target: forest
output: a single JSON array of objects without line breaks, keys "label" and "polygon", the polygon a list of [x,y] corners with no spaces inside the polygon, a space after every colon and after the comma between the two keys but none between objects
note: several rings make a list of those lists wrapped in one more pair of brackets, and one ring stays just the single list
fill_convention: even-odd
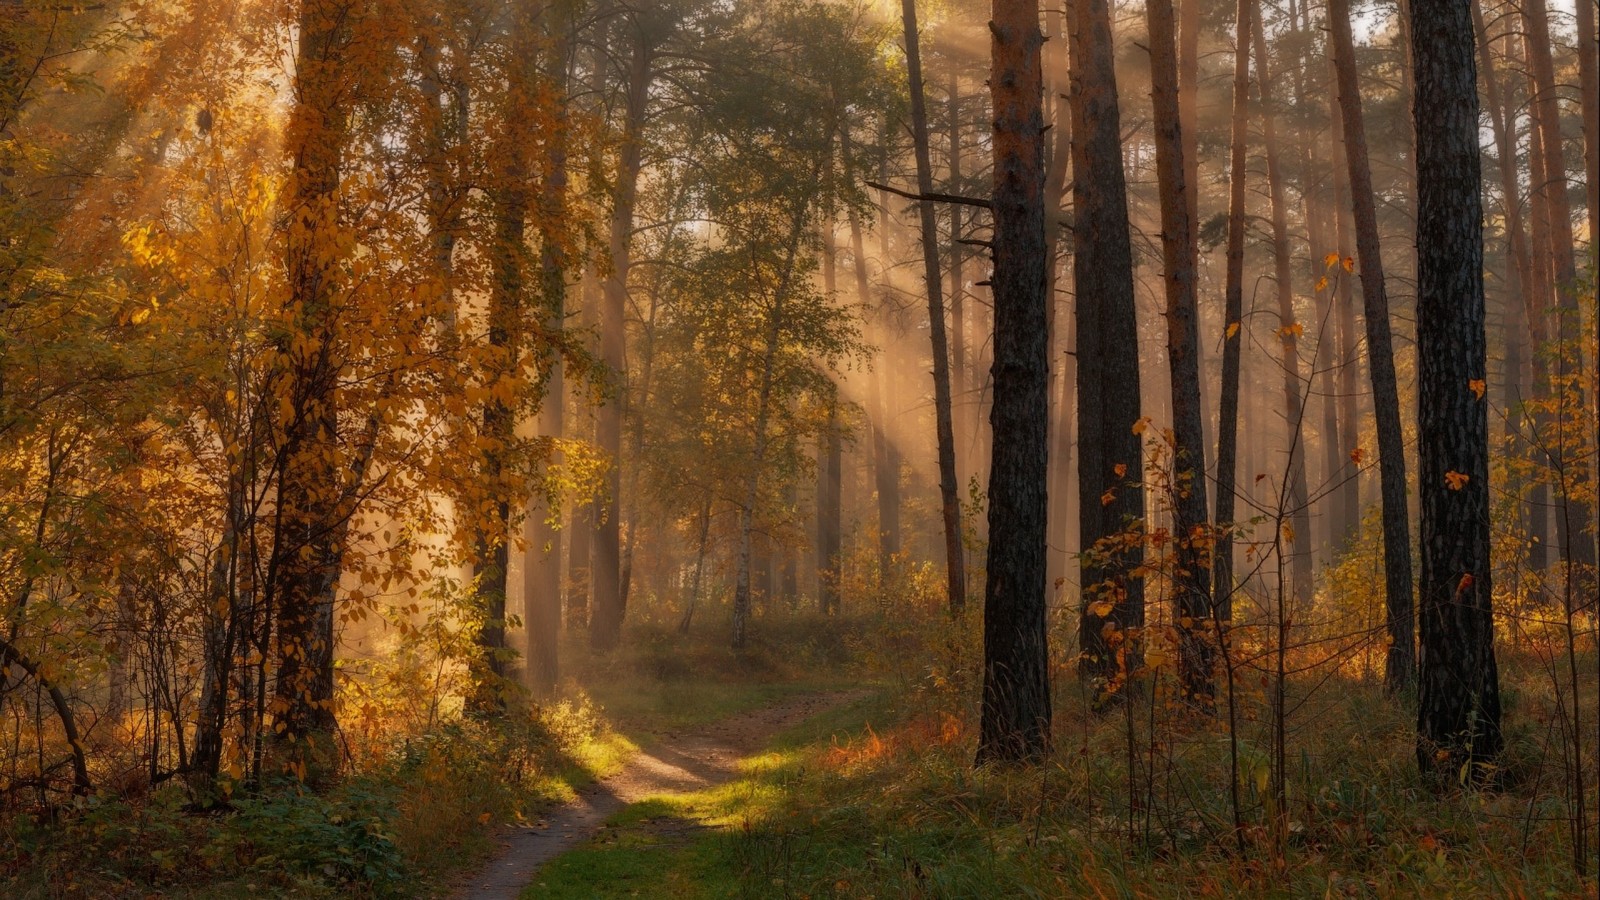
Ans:
[{"label": "forest", "polygon": [[0,897],[912,898],[1069,897],[1595,897],[1600,890],[1600,256],[1600,32],[1593,0],[0,0]]}]

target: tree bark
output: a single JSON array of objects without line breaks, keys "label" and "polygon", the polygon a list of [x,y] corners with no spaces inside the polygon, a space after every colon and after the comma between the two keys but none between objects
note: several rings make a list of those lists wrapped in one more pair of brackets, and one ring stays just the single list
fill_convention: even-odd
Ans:
[{"label": "tree bark", "polygon": [[1072,5],[1073,165],[1074,221],[1093,225],[1075,231],[1074,273],[1078,378],[1078,448],[1080,538],[1083,555],[1079,675],[1111,683],[1139,666],[1137,648],[1120,659],[1107,637],[1143,627],[1144,619],[1143,579],[1132,575],[1144,559],[1142,540],[1118,547],[1115,536],[1144,526],[1145,502],[1141,482],[1143,456],[1140,438],[1131,430],[1141,417],[1138,336],[1113,46],[1107,0],[1074,0]]},{"label": "tree bark", "polygon": [[1337,99],[1343,125],[1365,319],[1368,365],[1373,392],[1377,431],[1383,531],[1386,621],[1390,644],[1386,654],[1385,690],[1392,694],[1412,689],[1416,666],[1406,466],[1388,300],[1351,27],[1348,0],[1328,0],[1337,84]]},{"label": "tree bark", "polygon": [[1238,477],[1238,441],[1240,418],[1241,347],[1244,341],[1243,322],[1243,285],[1249,97],[1249,50],[1257,0],[1238,0],[1236,11],[1229,178],[1229,196],[1223,328],[1223,355],[1219,408],[1216,507],[1217,544],[1213,556],[1213,590],[1215,617],[1223,621],[1232,620],[1234,519]]},{"label": "tree bark", "polygon": [[[956,470],[948,348],[934,206],[932,201],[925,199],[918,202],[932,349],[937,448],[947,581],[947,598],[951,614],[959,614],[965,604],[965,578],[958,480]],[[916,0],[901,0],[909,87],[913,140],[919,194],[925,197],[933,192],[932,170],[917,26]]]},{"label": "tree bark", "polygon": [[1477,780],[1488,774],[1475,766],[1495,761],[1502,745],[1491,589],[1487,402],[1471,386],[1487,378],[1479,153],[1479,124],[1470,0],[1412,0],[1411,39],[1416,91],[1414,112],[1418,181],[1418,283],[1417,336],[1421,530],[1419,695],[1417,757],[1420,768],[1452,783],[1464,773]]},{"label": "tree bark", "polygon": [[994,175],[993,190],[994,401],[991,416],[993,451],[989,490],[989,547],[984,614],[984,666],[978,764],[1041,761],[1050,748],[1051,697],[1049,692],[1045,580],[1046,561],[1048,426],[1048,359],[1041,46],[1038,0],[993,0],[991,34]]},{"label": "tree bark", "polygon": [[1176,545],[1172,576],[1176,585],[1177,615],[1180,639],[1179,674],[1185,698],[1209,710],[1214,694],[1211,645],[1208,640],[1211,616],[1211,575],[1208,562],[1209,526],[1205,480],[1207,470],[1201,412],[1197,297],[1198,251],[1189,215],[1191,186],[1186,184],[1172,0],[1145,0],[1149,32],[1157,178],[1159,185],[1167,327],[1167,343],[1172,409],[1172,497]]}]

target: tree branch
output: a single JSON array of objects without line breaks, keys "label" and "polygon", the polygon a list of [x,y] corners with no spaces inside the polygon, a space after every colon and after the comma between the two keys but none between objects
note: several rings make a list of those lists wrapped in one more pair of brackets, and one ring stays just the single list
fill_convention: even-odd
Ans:
[{"label": "tree branch", "polygon": [[868,179],[864,185],[875,189],[885,191],[910,200],[922,201],[941,202],[972,206],[990,210],[992,206],[990,201],[986,199],[949,194],[932,192],[927,194],[916,194],[891,187]]}]

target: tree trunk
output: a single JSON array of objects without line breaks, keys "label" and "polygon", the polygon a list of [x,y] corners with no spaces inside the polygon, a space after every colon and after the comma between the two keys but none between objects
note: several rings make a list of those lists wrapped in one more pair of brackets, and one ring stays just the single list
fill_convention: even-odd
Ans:
[{"label": "tree trunk", "polygon": [[[1528,108],[1543,151],[1543,170],[1535,170],[1545,209],[1556,300],[1556,336],[1562,347],[1554,358],[1557,379],[1582,372],[1582,353],[1578,344],[1581,332],[1575,248],[1560,113],[1545,0],[1529,0],[1521,5],[1528,60],[1534,88]],[[1583,533],[1592,520],[1590,505],[1583,497],[1581,481],[1587,481],[1582,451],[1567,440],[1554,442],[1559,465],[1569,469],[1568,484],[1556,510],[1557,544],[1574,562],[1591,567],[1595,562],[1595,544]],[[1558,402],[1557,419],[1566,418],[1568,402],[1583,408],[1583,383],[1581,377],[1569,388],[1557,385],[1551,392]]]},{"label": "tree trunk", "polygon": [[1249,102],[1249,49],[1257,0],[1237,0],[1231,133],[1228,226],[1226,252],[1225,297],[1222,372],[1219,409],[1216,503],[1217,544],[1213,556],[1213,594],[1216,619],[1232,620],[1234,523],[1238,468],[1238,441],[1240,418],[1241,347],[1243,343],[1243,278]]},{"label": "tree trunk", "polygon": [[1167,344],[1172,408],[1172,498],[1176,541],[1174,578],[1180,639],[1179,672],[1185,698],[1209,710],[1213,696],[1212,651],[1208,638],[1211,615],[1211,575],[1207,558],[1210,541],[1205,480],[1207,471],[1201,413],[1197,295],[1198,251],[1190,218],[1190,184],[1186,184],[1172,0],[1146,0],[1150,47],[1156,164],[1160,198],[1164,283],[1166,291]]},{"label": "tree trunk", "polygon": [[827,616],[839,612],[840,599],[842,452],[836,402],[829,404],[827,431],[820,437],[818,451],[818,580],[819,584],[818,603],[819,612]]},{"label": "tree trunk", "polygon": [[[1417,758],[1421,769],[1453,784],[1467,766],[1494,762],[1502,746],[1491,589],[1487,402],[1471,386],[1486,379],[1485,305],[1483,288],[1478,106],[1470,0],[1412,0],[1411,36],[1416,92],[1414,110],[1418,181],[1418,273],[1417,344],[1421,524],[1419,692]],[[1479,780],[1489,773],[1475,767],[1466,774]]]},{"label": "tree trunk", "polygon": [[654,46],[641,23],[635,21],[622,134],[619,140],[618,178],[613,201],[609,242],[612,270],[604,285],[600,357],[615,379],[615,394],[596,414],[596,442],[611,462],[602,503],[597,504],[592,553],[593,608],[590,626],[590,647],[598,653],[614,649],[619,641],[625,612],[621,584],[621,540],[620,527],[621,449],[627,377],[625,354],[626,312],[631,240],[641,164],[642,138],[653,71]]},{"label": "tree trunk", "polygon": [[[956,471],[948,348],[934,206],[932,200],[924,199],[918,202],[932,348],[937,447],[947,580],[947,596],[951,614],[958,614],[965,606],[965,579],[958,481]],[[920,59],[916,0],[901,0],[918,190],[924,198],[933,193],[932,171]]]},{"label": "tree trunk", "polygon": [[1269,189],[1271,199],[1274,264],[1279,325],[1285,418],[1288,429],[1288,461],[1285,471],[1287,483],[1281,488],[1279,501],[1285,506],[1292,531],[1290,565],[1294,595],[1303,601],[1311,600],[1312,587],[1310,522],[1303,428],[1304,410],[1298,352],[1298,339],[1302,328],[1295,318],[1284,180],[1279,160],[1274,112],[1274,85],[1260,16],[1255,16],[1252,22],[1260,92]]},{"label": "tree trunk", "polygon": [[1351,27],[1348,0],[1328,0],[1337,83],[1337,99],[1342,120],[1364,308],[1368,364],[1373,393],[1378,443],[1383,532],[1386,622],[1390,643],[1386,656],[1385,690],[1392,694],[1412,689],[1416,666],[1406,466],[1388,300]]},{"label": "tree trunk", "polygon": [[992,17],[993,189],[994,402],[991,416],[993,451],[989,491],[989,546],[984,613],[984,666],[978,764],[1041,760],[1050,747],[1051,698],[1049,689],[1045,586],[1047,509],[1046,482],[1048,451],[1048,359],[1041,46],[1038,0],[994,0]]},{"label": "tree trunk", "polygon": [[330,279],[340,256],[332,230],[348,130],[345,60],[350,47],[349,10],[332,0],[303,0],[299,12],[294,101],[285,147],[292,163],[288,207],[297,224],[289,229],[285,252],[291,308],[297,310],[291,333],[306,340],[286,340],[286,390],[294,408],[283,428],[272,558],[269,564],[269,603],[277,609],[278,651],[276,696],[273,705],[281,747],[286,747],[287,762],[300,776],[320,775],[333,764],[334,633],[333,596],[323,588],[337,579],[343,483],[336,446],[341,427],[336,403],[335,322],[338,310]]},{"label": "tree trunk", "polygon": [[1064,207],[1072,138],[1068,49],[1069,38],[1064,9],[1056,8],[1046,11],[1047,39],[1044,52],[1045,81],[1050,117],[1050,144],[1046,167],[1045,200],[1047,254],[1047,301],[1051,324],[1052,362],[1051,452],[1049,462],[1050,521],[1048,535],[1047,590],[1054,610],[1071,570],[1073,542],[1069,540],[1068,525],[1071,520],[1071,468],[1073,460],[1073,408],[1076,373],[1072,320],[1057,313],[1063,293],[1058,286],[1068,249]]},{"label": "tree trunk", "polygon": [[[966,341],[964,246],[960,243],[963,235],[963,204],[948,204],[950,219],[950,349],[953,428],[958,448],[971,448],[976,439],[976,428],[971,404]],[[950,76],[948,104],[950,192],[956,194],[963,194],[962,175],[962,131],[960,81],[956,74]],[[957,486],[959,495],[966,485],[965,476],[972,471],[971,460],[963,453],[957,453]]]},{"label": "tree trunk", "polygon": [[[1336,514],[1333,518],[1330,562],[1335,561],[1348,542],[1358,536],[1362,514],[1359,467],[1350,462],[1348,454],[1357,447],[1361,430],[1358,410],[1360,359],[1357,349],[1355,304],[1352,279],[1335,271],[1336,292],[1334,315],[1337,325],[1337,408],[1339,441],[1328,446],[1329,472],[1338,495]],[[1357,256],[1351,181],[1349,174],[1349,138],[1336,97],[1331,97],[1330,107],[1335,147],[1333,147],[1336,243],[1340,261]]]},{"label": "tree trunk", "polygon": [[1120,547],[1114,537],[1144,526],[1145,502],[1141,483],[1143,455],[1140,438],[1131,430],[1141,417],[1138,337],[1113,45],[1107,0],[1074,0],[1072,6],[1073,152],[1074,222],[1094,224],[1075,231],[1074,277],[1078,379],[1078,454],[1082,603],[1079,626],[1080,675],[1114,684],[1121,675],[1139,668],[1137,648],[1120,661],[1107,638],[1109,633],[1141,628],[1144,622],[1143,578],[1132,575],[1145,558],[1141,540]]}]

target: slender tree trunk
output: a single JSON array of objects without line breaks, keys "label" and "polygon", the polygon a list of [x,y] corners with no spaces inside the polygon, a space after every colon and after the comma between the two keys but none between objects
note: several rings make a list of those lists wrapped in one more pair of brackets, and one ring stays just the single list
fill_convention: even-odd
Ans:
[{"label": "slender tree trunk", "polygon": [[1116,536],[1144,526],[1145,502],[1141,483],[1143,455],[1140,439],[1132,430],[1141,417],[1138,340],[1127,202],[1108,0],[1074,0],[1072,5],[1073,151],[1074,221],[1093,225],[1075,230],[1074,279],[1076,291],[1079,504],[1083,591],[1079,625],[1080,675],[1115,684],[1123,674],[1138,669],[1138,649],[1120,659],[1107,640],[1108,630],[1124,632],[1144,626],[1143,578],[1131,575],[1144,559],[1142,540],[1119,545]]},{"label": "slender tree trunk", "polygon": [[1216,508],[1217,542],[1213,558],[1213,588],[1215,616],[1224,622],[1232,619],[1234,522],[1238,471],[1238,439],[1240,420],[1241,349],[1243,342],[1243,292],[1247,154],[1249,107],[1249,49],[1257,0],[1238,0],[1236,11],[1230,159],[1228,226],[1226,257],[1222,375],[1219,409]]},{"label": "slender tree trunk", "polygon": [[[1544,204],[1556,299],[1556,336],[1562,346],[1554,358],[1557,379],[1582,372],[1582,353],[1578,343],[1581,335],[1576,259],[1557,83],[1554,73],[1546,0],[1530,0],[1521,4],[1526,49],[1534,90],[1528,109],[1543,151],[1543,168],[1535,171]],[[1570,483],[1557,508],[1557,542],[1575,563],[1592,566],[1595,562],[1595,544],[1583,533],[1592,520],[1590,504],[1582,497],[1583,487]],[[1569,470],[1569,482],[1585,482],[1587,464],[1570,436],[1553,444],[1558,463]],[[1583,408],[1585,393],[1581,376],[1571,388],[1556,386],[1552,393],[1560,407],[1555,414],[1557,422],[1568,417],[1565,407],[1569,402]]]},{"label": "slender tree trunk", "polygon": [[1198,349],[1198,251],[1189,215],[1191,186],[1186,183],[1180,118],[1179,85],[1172,0],[1145,0],[1149,31],[1156,160],[1160,196],[1164,282],[1166,290],[1167,343],[1173,420],[1172,500],[1175,520],[1177,615],[1180,631],[1180,678],[1186,699],[1209,710],[1213,699],[1212,652],[1208,639],[1211,616],[1211,575],[1207,558],[1210,541],[1205,480],[1207,470],[1202,422]]},{"label": "slender tree trunk", "polygon": [[[976,430],[971,403],[966,341],[965,290],[965,248],[960,242],[963,237],[963,204],[948,204],[950,219],[950,342],[952,410],[955,446],[967,450],[957,453],[957,481],[958,495],[965,489],[966,477],[972,471],[971,460],[967,455],[976,439]],[[949,119],[949,174],[952,194],[963,194],[961,97],[959,76],[951,73],[947,108]]]},{"label": "slender tree trunk", "polygon": [[[888,375],[889,353],[883,353],[882,366],[877,367],[873,386],[880,401],[879,418],[882,428],[879,433],[884,442],[884,464],[875,469],[879,500],[880,528],[891,555],[899,554],[902,550],[900,527],[900,483],[902,464],[902,454],[889,426],[892,417],[890,384]],[[888,310],[892,308],[893,288],[890,275],[891,246],[890,235],[891,218],[888,192],[880,192],[879,223],[878,231],[881,287],[884,293],[884,300],[878,305],[886,342],[893,327]],[[879,158],[880,180],[887,184],[887,133],[890,125],[885,118],[885,147]]]},{"label": "slender tree trunk", "polygon": [[1575,21],[1577,40],[1575,51],[1578,59],[1581,116],[1584,139],[1585,179],[1590,249],[1591,256],[1600,248],[1596,242],[1600,229],[1600,33],[1597,29],[1596,0],[1576,0],[1575,5]]},{"label": "slender tree trunk", "polygon": [[1298,340],[1303,327],[1295,318],[1284,180],[1279,159],[1276,131],[1274,85],[1260,16],[1253,18],[1254,44],[1260,92],[1269,189],[1271,199],[1274,258],[1274,276],[1277,298],[1284,406],[1288,437],[1287,484],[1282,492],[1292,530],[1290,564],[1294,594],[1303,601],[1311,600],[1312,588],[1310,522],[1303,428],[1302,378],[1299,365]]},{"label": "slender tree trunk", "polygon": [[995,309],[993,435],[993,460],[989,485],[989,543],[984,614],[984,667],[978,764],[1041,760],[1050,747],[1051,698],[1049,690],[1045,579],[1046,563],[1049,351],[1047,333],[1046,262],[1041,47],[1038,0],[994,0],[991,24],[994,177],[993,188],[993,292]]},{"label": "slender tree trunk", "polygon": [[1049,462],[1049,512],[1047,586],[1053,610],[1071,569],[1072,546],[1067,533],[1072,511],[1069,501],[1071,489],[1073,390],[1076,374],[1071,319],[1057,314],[1063,293],[1058,286],[1067,253],[1065,210],[1066,179],[1071,155],[1071,111],[1068,94],[1070,87],[1068,51],[1069,38],[1064,9],[1053,8],[1046,11],[1047,40],[1044,52],[1045,86],[1050,114],[1050,145],[1046,163],[1045,200],[1047,254],[1047,300],[1051,323],[1052,363],[1051,452]]},{"label": "slender tree trunk", "polygon": [[[825,615],[836,614],[840,604],[840,581],[843,460],[838,418],[837,398],[828,405],[828,424],[818,443],[817,523],[818,591],[818,611]],[[821,241],[824,289],[830,299],[836,294],[837,286],[833,220],[829,220],[823,229]]]},{"label": "slender tree trunk", "polygon": [[[1419,697],[1417,756],[1420,768],[1454,784],[1465,766],[1494,762],[1502,746],[1491,589],[1487,402],[1471,386],[1487,378],[1479,154],[1479,124],[1470,0],[1412,0],[1411,38],[1416,90],[1414,108],[1418,181],[1418,288],[1417,333],[1421,532]],[[1473,768],[1468,776],[1482,779],[1488,772]]]},{"label": "slender tree trunk", "polygon": [[625,612],[621,584],[621,538],[620,527],[621,449],[627,377],[625,354],[626,312],[631,240],[641,163],[642,140],[653,68],[654,47],[642,24],[635,22],[622,133],[619,142],[618,180],[613,201],[609,243],[612,271],[604,283],[600,358],[616,379],[616,395],[596,413],[596,442],[611,462],[603,503],[597,505],[592,554],[593,610],[590,627],[591,649],[605,653],[618,645]]},{"label": "slender tree trunk", "polygon": [[[1508,368],[1512,368],[1510,354],[1514,350],[1529,362],[1531,395],[1536,407],[1543,404],[1548,379],[1542,354],[1533,351],[1547,340],[1543,322],[1542,280],[1535,270],[1523,216],[1514,110],[1505,98],[1506,88],[1493,63],[1492,46],[1479,1],[1472,5],[1478,46],[1480,75],[1490,108],[1490,120],[1495,140],[1504,227],[1507,237],[1509,304],[1507,314],[1513,321],[1508,339]],[[1548,488],[1537,478],[1528,486],[1527,523],[1529,567],[1541,573],[1549,566]],[[1514,366],[1514,391],[1508,395],[1508,428],[1515,437],[1538,420],[1518,411],[1527,398],[1522,394],[1523,374],[1521,365]],[[1528,452],[1536,452],[1532,443],[1518,439]]]},{"label": "slender tree trunk", "polygon": [[[1334,272],[1337,289],[1334,312],[1337,325],[1337,355],[1338,433],[1340,441],[1329,448],[1329,475],[1337,482],[1338,504],[1337,514],[1333,521],[1330,563],[1359,532],[1362,515],[1359,468],[1348,460],[1348,454],[1358,446],[1361,430],[1358,410],[1360,357],[1357,349],[1355,300],[1352,280],[1347,273]],[[1336,96],[1329,99],[1335,146],[1333,150],[1336,242],[1341,263],[1356,256],[1356,240],[1352,201],[1352,181],[1349,176],[1349,138]]]},{"label": "slender tree trunk", "polygon": [[1349,0],[1328,0],[1337,84],[1337,98],[1343,126],[1365,318],[1368,365],[1372,386],[1377,430],[1383,524],[1386,621],[1390,642],[1386,657],[1385,689],[1392,694],[1412,689],[1416,666],[1406,465],[1388,300],[1350,21]]},{"label": "slender tree trunk", "polygon": [[[932,201],[924,199],[918,202],[921,223],[923,256],[932,348],[937,446],[949,609],[957,615],[965,606],[965,579],[958,481],[956,471],[948,348],[934,207]],[[920,58],[916,0],[901,0],[919,195],[926,196],[933,193],[932,170]]]}]

